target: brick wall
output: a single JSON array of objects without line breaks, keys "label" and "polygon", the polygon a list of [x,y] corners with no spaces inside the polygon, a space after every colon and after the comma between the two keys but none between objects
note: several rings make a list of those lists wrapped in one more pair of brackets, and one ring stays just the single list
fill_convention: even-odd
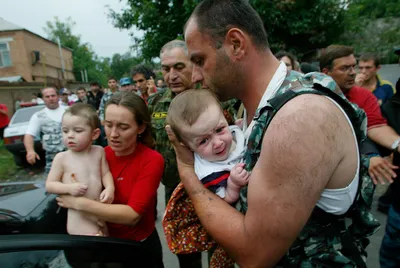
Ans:
[{"label": "brick wall", "polygon": [[10,54],[12,66],[0,68],[0,77],[17,76],[22,76],[26,81],[32,81],[31,65],[29,63],[26,52],[26,48],[25,48],[23,32],[21,31],[16,31],[12,32],[0,32],[0,39],[9,38],[13,39],[12,41],[8,42],[10,50]]},{"label": "brick wall", "polygon": [[[62,72],[60,55],[58,45],[27,31],[11,31],[9,32],[0,32],[0,38],[13,38],[9,43],[12,66],[8,67],[0,68],[0,77],[15,76],[22,76],[27,82],[31,82],[35,81],[43,83],[45,75],[49,81],[60,80],[62,79]],[[65,69],[65,75],[64,79],[74,81],[75,79],[72,71],[73,67],[72,53],[69,49],[62,48],[63,57]],[[40,51],[40,61],[33,65],[32,62],[32,51]]]}]

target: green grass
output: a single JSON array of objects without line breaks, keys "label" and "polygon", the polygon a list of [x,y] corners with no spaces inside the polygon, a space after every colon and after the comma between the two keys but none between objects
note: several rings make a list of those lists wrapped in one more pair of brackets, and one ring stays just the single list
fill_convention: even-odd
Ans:
[{"label": "green grass", "polygon": [[14,175],[18,169],[19,168],[15,165],[13,155],[4,147],[3,142],[4,141],[0,140],[0,182],[3,181],[10,179],[10,176]]}]

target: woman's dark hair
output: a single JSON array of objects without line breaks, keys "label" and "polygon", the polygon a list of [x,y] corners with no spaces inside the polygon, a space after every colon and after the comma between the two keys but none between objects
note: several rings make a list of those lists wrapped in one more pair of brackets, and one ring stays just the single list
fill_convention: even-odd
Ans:
[{"label": "woman's dark hair", "polygon": [[229,30],[236,27],[247,33],[251,37],[252,41],[258,49],[264,49],[269,47],[268,43],[267,34],[262,21],[259,15],[249,3],[249,1],[243,0],[204,0],[198,4],[191,16],[197,23],[198,28],[200,32],[208,34],[212,37],[216,48],[220,48],[224,41],[226,35]]},{"label": "woman's dark hair", "polygon": [[284,56],[285,58],[285,56],[289,58],[291,62],[293,70],[295,69],[296,61],[297,60],[295,56],[291,53],[286,51],[278,51],[275,55],[275,57],[279,60],[281,60]]},{"label": "woman's dark hair", "polygon": [[155,148],[155,141],[152,135],[151,126],[151,120],[146,103],[144,101],[141,97],[134,93],[130,92],[119,92],[114,94],[106,104],[105,111],[109,105],[113,104],[124,107],[130,111],[131,111],[134,116],[136,122],[138,126],[145,125],[145,131],[138,136],[138,141],[147,146],[151,148]]},{"label": "woman's dark hair", "polygon": [[146,80],[150,79],[150,77],[156,78],[155,73],[149,68],[143,65],[138,65],[134,67],[133,67],[131,71],[131,75],[132,77],[137,74],[143,74]]}]

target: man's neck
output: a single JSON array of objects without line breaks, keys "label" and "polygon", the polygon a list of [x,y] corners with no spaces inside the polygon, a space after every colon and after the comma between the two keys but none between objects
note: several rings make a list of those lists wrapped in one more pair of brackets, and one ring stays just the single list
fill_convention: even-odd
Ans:
[{"label": "man's neck", "polygon": [[376,88],[377,82],[377,78],[375,74],[374,76],[370,77],[372,78],[368,80],[363,83],[362,87],[372,90],[374,90]]},{"label": "man's neck", "polygon": [[244,90],[240,92],[240,96],[237,96],[243,103],[247,113],[247,122],[250,123],[254,116],[260,102],[271,80],[279,66],[279,61],[275,58],[270,50],[263,52],[254,52],[251,56],[246,66],[244,66],[246,73],[246,79],[243,86]]},{"label": "man's neck", "polygon": [[115,93],[117,89],[115,88],[110,88],[110,91],[111,93]]}]

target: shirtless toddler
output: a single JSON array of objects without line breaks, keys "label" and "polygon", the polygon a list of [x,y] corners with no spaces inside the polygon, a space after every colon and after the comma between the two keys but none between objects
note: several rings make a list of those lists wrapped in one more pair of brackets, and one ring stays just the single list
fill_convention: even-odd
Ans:
[{"label": "shirtless toddler", "polygon": [[[47,192],[55,194],[69,194],[75,196],[82,196],[105,203],[112,203],[114,196],[114,186],[113,179],[108,166],[103,148],[99,146],[92,145],[92,142],[98,138],[100,134],[100,123],[96,112],[90,105],[78,103],[73,105],[64,113],[62,121],[62,130],[63,142],[69,151],[57,153],[53,161],[52,166],[46,181],[46,188]],[[107,231],[103,228],[100,228],[98,224],[99,219],[95,216],[74,210],[70,209],[68,211],[67,230],[70,235],[106,235]],[[107,226],[103,222],[102,226]]]}]

